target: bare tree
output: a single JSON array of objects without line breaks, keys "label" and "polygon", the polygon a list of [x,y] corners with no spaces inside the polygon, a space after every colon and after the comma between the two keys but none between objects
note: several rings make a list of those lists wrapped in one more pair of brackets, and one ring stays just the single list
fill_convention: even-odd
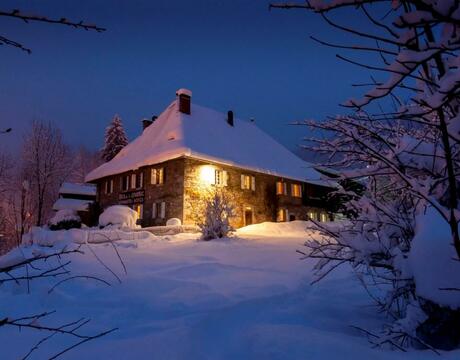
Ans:
[{"label": "bare tree", "polygon": [[34,121],[31,126],[30,132],[24,138],[22,155],[23,159],[22,164],[22,175],[24,180],[28,181],[30,189],[33,213],[35,217],[35,224],[40,227],[44,222],[50,208],[57,197],[58,188],[69,175],[71,170],[70,151],[67,145],[63,142],[61,132],[57,127],[50,123]]},{"label": "bare tree", "polygon": [[[459,130],[460,80],[459,59],[460,41],[459,2],[452,0],[437,1],[421,0],[382,1],[378,0],[313,0],[300,3],[273,4],[273,8],[302,9],[316,13],[336,31],[348,34],[354,41],[349,44],[337,43],[312,37],[315,42],[349,53],[345,55],[337,54],[338,58],[372,73],[369,83],[354,85],[371,88],[359,99],[351,99],[343,104],[351,112],[343,116],[331,117],[323,121],[307,121],[298,123],[307,125],[327,136],[309,138],[306,147],[327,155],[329,160],[323,165],[333,167],[340,171],[342,180],[362,178],[367,190],[364,195],[349,194],[350,200],[347,205],[357,216],[338,229],[317,223],[317,227],[330,239],[324,242],[309,240],[304,256],[318,260],[316,270],[319,280],[342,264],[350,264],[356,269],[362,283],[377,302],[396,321],[381,334],[371,336],[376,345],[389,344],[401,348],[414,341],[427,347],[453,348],[460,344],[460,337],[449,333],[449,328],[460,328],[459,316],[446,305],[446,295],[453,303],[460,302],[453,288],[438,288],[428,292],[423,290],[428,281],[436,284],[447,278],[454,282],[457,276],[436,272],[429,281],[409,270],[417,267],[413,252],[414,246],[422,244],[418,228],[425,222],[432,223],[435,218],[441,218],[439,233],[445,227],[451,235],[451,245],[446,245],[445,268],[455,268],[460,259],[459,212],[460,141]],[[362,22],[346,22],[345,16],[339,21],[333,17],[339,11],[348,11],[361,16]],[[377,64],[364,62],[349,54],[374,53]],[[384,285],[389,287],[383,298],[369,290]],[[441,261],[435,255],[424,266]],[[442,240],[433,236],[432,240],[443,246]],[[369,105],[374,103],[379,111],[372,110]],[[365,21],[369,26],[363,30]]]},{"label": "bare tree", "polygon": [[102,160],[98,151],[93,151],[82,145],[77,150],[73,152],[73,164],[72,171],[69,178],[69,181],[80,183],[85,183],[85,177],[89,172],[97,167],[102,164]]},{"label": "bare tree", "polygon": [[[72,255],[84,254],[80,247],[71,249],[65,248],[56,251],[34,255],[33,257],[27,258],[23,256],[20,250],[16,250],[16,256],[10,255],[10,257],[1,259],[0,264],[0,285],[7,282],[14,282],[18,285],[25,283],[29,291],[31,281],[37,281],[48,278],[63,278],[52,287],[49,291],[50,294],[56,287],[65,282],[80,278],[100,282],[110,286],[110,283],[98,277],[83,275],[77,275],[71,276],[68,267],[72,262],[67,258]],[[45,322],[57,312],[55,311],[47,311],[30,315],[15,318],[6,316],[0,312],[0,328],[5,327],[15,327],[19,329],[29,329],[39,331],[46,334],[42,339],[32,346],[21,359],[27,359],[36,351],[41,347],[44,347],[46,342],[56,336],[63,335],[75,339],[74,343],[66,347],[51,355],[48,359],[56,359],[71,350],[85,343],[107,335],[117,330],[117,328],[101,331],[93,334],[84,332],[84,326],[89,323],[91,319],[87,318],[80,318],[73,321],[56,325],[55,321]]]},{"label": "bare tree", "polygon": [[[25,23],[37,22],[61,25],[69,26],[77,29],[92,30],[98,32],[102,32],[106,30],[106,29],[93,24],[87,23],[83,21],[71,21],[64,17],[57,19],[53,19],[46,16],[41,15],[37,15],[27,14],[17,9],[10,11],[6,11],[0,10],[0,17],[5,17],[14,18],[24,22]],[[17,48],[26,52],[29,54],[32,52],[31,49],[18,42],[0,35],[0,45],[11,46]]]}]

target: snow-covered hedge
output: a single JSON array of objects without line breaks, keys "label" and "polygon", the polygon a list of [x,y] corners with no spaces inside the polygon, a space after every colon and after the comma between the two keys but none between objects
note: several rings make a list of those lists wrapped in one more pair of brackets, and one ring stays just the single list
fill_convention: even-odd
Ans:
[{"label": "snow-covered hedge", "polygon": [[137,224],[138,216],[137,212],[127,206],[121,205],[114,205],[116,206],[111,206],[104,210],[104,212],[100,215],[99,220],[99,225],[103,227],[112,225],[118,227],[135,228],[139,227]]},{"label": "snow-covered hedge", "polygon": [[58,211],[57,211],[55,215],[50,219],[48,223],[50,230],[67,230],[73,228],[81,228],[81,220],[76,211],[69,209],[63,209]]},{"label": "snow-covered hedge", "polygon": [[35,245],[52,247],[51,246],[71,244],[102,243],[106,243],[116,241],[151,240],[157,239],[157,237],[149,232],[145,231],[126,231],[114,229],[97,229],[93,228],[83,229],[74,229],[58,231],[52,231],[39,227],[33,227],[27,234],[23,235],[22,242],[25,246]]}]

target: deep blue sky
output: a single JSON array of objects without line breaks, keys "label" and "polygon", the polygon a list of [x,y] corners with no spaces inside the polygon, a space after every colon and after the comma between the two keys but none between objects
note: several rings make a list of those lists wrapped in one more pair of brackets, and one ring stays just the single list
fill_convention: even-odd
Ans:
[{"label": "deep blue sky", "polygon": [[51,120],[60,126],[66,139],[75,146],[81,143],[95,149],[102,146],[104,129],[114,113],[120,113],[130,140],[140,133],[140,118],[160,113],[174,98],[176,88],[185,87],[193,91],[193,102],[222,111],[233,109],[237,117],[245,119],[253,116],[260,127],[292,149],[296,147],[307,129],[286,125],[292,121],[308,118],[318,118],[344,111],[336,105],[350,96],[352,81],[364,80],[366,74],[361,70],[337,60],[333,49],[322,47],[307,38],[313,33],[335,41],[341,41],[319,17],[301,10],[268,10],[268,0],[234,0],[222,1],[200,0],[147,0],[141,1],[101,0],[11,1],[2,1],[1,8],[8,10],[16,8],[28,12],[91,22],[107,28],[107,32],[99,33],[46,24],[27,24],[15,19],[0,18],[0,33],[33,49],[31,56],[10,47],[0,46],[0,123],[1,127],[13,126],[15,132],[1,140],[13,148],[32,119]]}]

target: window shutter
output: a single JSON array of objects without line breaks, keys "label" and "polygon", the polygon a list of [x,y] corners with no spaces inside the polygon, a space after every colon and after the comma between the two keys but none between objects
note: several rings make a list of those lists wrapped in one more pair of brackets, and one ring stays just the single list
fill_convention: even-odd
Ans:
[{"label": "window shutter", "polygon": [[156,170],[155,168],[151,170],[151,184],[155,185],[156,183],[156,176],[157,168]]},{"label": "window shutter", "polygon": [[284,182],[283,185],[283,194],[286,195],[287,195],[287,183]]},{"label": "window shutter", "polygon": [[221,185],[226,186],[227,186],[228,182],[228,175],[227,171],[223,170],[222,173],[223,180],[223,184]]},{"label": "window shutter", "polygon": [[131,177],[131,186],[129,187],[134,188],[136,187],[136,174],[132,174]]},{"label": "window shutter", "polygon": [[219,185],[220,183],[220,174],[219,170],[215,170],[214,175],[214,183],[212,184],[216,185]]},{"label": "window shutter", "polygon": [[162,219],[165,218],[165,204],[166,206],[165,202],[162,202],[161,205],[161,216],[160,216]]},{"label": "window shutter", "polygon": [[153,219],[157,218],[157,203],[153,203],[152,210],[152,219]]},{"label": "window shutter", "polygon": [[255,191],[255,177],[253,176],[251,176],[251,190],[254,191]]}]

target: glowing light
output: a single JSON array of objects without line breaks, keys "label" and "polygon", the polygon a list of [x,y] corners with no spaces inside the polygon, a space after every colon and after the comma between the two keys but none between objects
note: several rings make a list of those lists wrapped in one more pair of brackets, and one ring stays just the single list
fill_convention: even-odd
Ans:
[{"label": "glowing light", "polygon": [[201,182],[205,184],[210,185],[215,183],[215,169],[213,166],[205,165],[200,168],[200,178]]}]

